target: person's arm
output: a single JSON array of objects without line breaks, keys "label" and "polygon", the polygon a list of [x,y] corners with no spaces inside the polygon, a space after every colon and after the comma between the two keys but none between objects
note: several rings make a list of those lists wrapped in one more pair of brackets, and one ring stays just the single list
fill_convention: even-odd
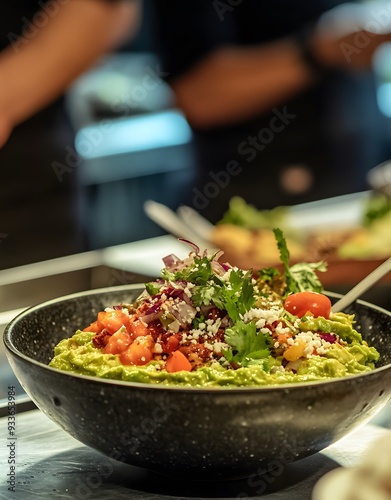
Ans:
[{"label": "person's arm", "polygon": [[[250,118],[281,104],[294,95],[310,86],[317,78],[303,55],[301,46],[294,37],[265,44],[251,47],[246,46],[236,47],[225,46],[211,53],[187,71],[170,82],[175,93],[178,105],[184,112],[190,124],[196,127],[204,128],[237,122],[243,119]],[[391,40],[391,26],[383,27],[383,33],[366,33],[365,26],[370,27],[370,18],[365,25],[366,12],[354,6],[346,5],[343,18],[344,23],[341,27],[340,11],[328,16],[321,23],[309,41],[314,57],[327,68],[337,67],[349,69],[366,68],[370,67],[372,56],[381,43]],[[363,48],[363,40],[360,36],[367,36],[368,42]],[[365,28],[361,31],[357,30],[360,25]]]},{"label": "person's arm", "polygon": [[17,47],[12,45],[0,53],[0,147],[4,144],[13,128],[52,101],[64,92],[70,83],[102,55],[117,46],[133,33],[138,26],[140,5],[137,0],[122,0],[115,2],[109,2],[102,0],[72,0],[59,7],[59,11],[48,22],[45,26],[38,27],[35,36],[18,43]]},{"label": "person's arm", "polygon": [[294,41],[288,39],[263,45],[250,47],[224,47],[216,50],[189,70],[170,82],[175,94],[178,106],[183,110],[190,124],[196,127],[208,127],[238,121],[263,112],[309,86],[316,78],[310,68],[305,64],[298,46]]},{"label": "person's arm", "polygon": [[391,14],[388,3],[381,0],[368,2],[361,5],[347,3],[333,9],[322,16],[312,38],[312,48],[318,59],[326,66],[354,70],[365,70],[372,67],[373,57],[379,47],[383,44],[391,41]]}]

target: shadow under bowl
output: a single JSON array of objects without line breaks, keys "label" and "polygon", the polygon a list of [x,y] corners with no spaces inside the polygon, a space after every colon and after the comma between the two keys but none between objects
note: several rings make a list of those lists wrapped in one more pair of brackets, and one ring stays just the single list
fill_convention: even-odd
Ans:
[{"label": "shadow under bowl", "polygon": [[[381,358],[377,368],[371,372],[327,381],[265,387],[225,388],[191,388],[124,382],[73,374],[48,367],[55,345],[62,339],[72,336],[76,330],[94,321],[98,312],[106,307],[133,300],[144,290],[144,285],[127,285],[74,294],[49,301],[29,309],[18,316],[7,326],[4,335],[7,357],[21,385],[40,409],[74,438],[114,459],[164,474],[188,476],[194,479],[229,479],[248,476],[260,470],[276,468],[318,452],[367,421],[386,405],[391,396],[391,313],[364,302],[358,301],[346,310],[356,315],[356,327],[368,342],[379,350]],[[336,294],[329,294],[333,301],[340,297]]]}]

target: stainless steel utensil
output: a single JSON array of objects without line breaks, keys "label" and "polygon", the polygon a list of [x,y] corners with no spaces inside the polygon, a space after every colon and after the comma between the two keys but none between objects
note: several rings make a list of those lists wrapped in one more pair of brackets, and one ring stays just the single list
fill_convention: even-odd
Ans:
[{"label": "stainless steel utensil", "polygon": [[181,205],[183,206],[178,207],[177,212],[180,218],[198,234],[203,240],[207,241],[211,241],[212,232],[215,226],[209,221],[201,215],[194,209],[185,205]]},{"label": "stainless steel utensil", "polygon": [[179,238],[184,238],[189,240],[201,247],[203,249],[210,249],[211,246],[209,241],[205,239],[192,228],[192,226],[183,221],[178,215],[178,214],[165,205],[148,199],[144,204],[144,210],[148,217],[161,227],[173,235]]},{"label": "stainless steel utensil", "polygon": [[367,176],[367,180],[370,186],[374,192],[381,193],[387,196],[391,201],[391,160],[389,160],[373,168],[369,171]]},{"label": "stainless steel utensil", "polygon": [[340,312],[362,295],[364,293],[389,272],[391,271],[391,256],[389,258],[368,275],[356,285],[338,301],[332,306],[332,312]]}]

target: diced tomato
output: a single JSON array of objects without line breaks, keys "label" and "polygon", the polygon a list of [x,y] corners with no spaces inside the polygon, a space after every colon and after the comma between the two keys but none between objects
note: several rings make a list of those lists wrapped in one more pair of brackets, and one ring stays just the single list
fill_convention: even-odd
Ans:
[{"label": "diced tomato", "polygon": [[120,360],[122,364],[127,365],[144,365],[148,363],[152,360],[153,355],[152,351],[154,346],[153,340],[151,336],[147,336],[145,337],[139,336],[131,343],[127,349],[120,354]]},{"label": "diced tomato", "polygon": [[99,349],[103,349],[107,344],[111,336],[105,329],[103,329],[95,334],[93,338],[92,337],[92,342],[95,347]]},{"label": "diced tomato", "polygon": [[97,333],[101,331],[103,328],[103,326],[96,321],[92,323],[82,331],[87,332],[93,332]]},{"label": "diced tomato", "polygon": [[170,335],[165,341],[162,345],[162,349],[164,353],[170,353],[177,350],[179,346],[179,336],[175,335]]},{"label": "diced tomato", "polygon": [[331,310],[331,302],[329,298],[323,294],[315,292],[300,292],[288,296],[284,305],[285,310],[296,316],[301,317],[309,314],[315,317],[321,316],[327,318],[329,318]]},{"label": "diced tomato", "polygon": [[98,313],[98,324],[101,324],[109,333],[113,334],[119,330],[123,325],[128,330],[130,323],[130,319],[129,315],[125,313],[120,310],[114,310],[112,311],[103,311]]},{"label": "diced tomato", "polygon": [[177,350],[177,351],[172,352],[166,362],[166,368],[165,366],[166,371],[171,373],[181,371],[191,371],[192,367],[191,363],[189,361],[186,357],[181,351]]},{"label": "diced tomato", "polygon": [[132,335],[134,337],[142,336],[146,336],[150,334],[150,332],[147,325],[140,320],[141,319],[133,318],[128,318],[130,319],[129,324],[129,331]]},{"label": "diced tomato", "polygon": [[111,336],[103,350],[104,354],[117,354],[121,353],[127,349],[131,342],[131,338],[129,334],[125,331],[119,330]]},{"label": "diced tomato", "polygon": [[210,356],[211,350],[204,346],[204,344],[200,343],[195,343],[197,344],[192,344],[185,346],[180,346],[179,351],[183,353],[185,357],[189,357],[191,353],[196,353],[201,359],[206,360],[210,359]]},{"label": "diced tomato", "polygon": [[161,337],[167,333],[160,321],[153,321],[148,323],[148,327],[149,333],[153,338],[155,342],[156,342],[159,336]]}]

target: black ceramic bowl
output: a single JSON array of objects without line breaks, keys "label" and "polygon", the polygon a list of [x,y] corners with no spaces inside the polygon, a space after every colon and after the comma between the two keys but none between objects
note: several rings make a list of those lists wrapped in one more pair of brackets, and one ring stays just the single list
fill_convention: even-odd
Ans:
[{"label": "black ceramic bowl", "polygon": [[141,285],[127,285],[71,295],[30,308],[12,321],[5,330],[4,338],[9,361],[17,377],[26,391],[41,410],[79,441],[115,459],[165,474],[188,475],[194,478],[227,478],[248,476],[262,469],[277,467],[315,453],[341,438],[360,424],[366,422],[387,403],[391,394],[391,313],[363,302],[358,302],[347,310],[356,314],[358,328],[366,339],[381,352],[381,360],[377,369],[362,375],[316,383],[294,384],[272,387],[225,389],[167,387],[114,381],[75,375],[49,368],[47,364],[53,355],[53,349],[60,339],[71,336],[76,329],[92,322],[98,311],[115,304],[132,301],[142,290]]}]

